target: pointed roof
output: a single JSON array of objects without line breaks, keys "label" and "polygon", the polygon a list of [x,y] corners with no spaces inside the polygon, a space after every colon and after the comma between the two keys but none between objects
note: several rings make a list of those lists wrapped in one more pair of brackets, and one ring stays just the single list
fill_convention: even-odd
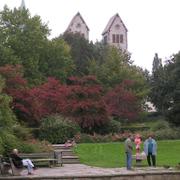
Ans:
[{"label": "pointed roof", "polygon": [[126,30],[127,31],[128,31],[125,25],[120,17],[118,13],[117,13],[112,17],[111,17],[109,21],[102,34],[103,35],[110,30],[110,29],[114,22],[116,18],[119,18],[121,22]]},{"label": "pointed roof", "polygon": [[86,23],[79,12],[73,17],[73,18],[70,23],[66,31],[68,30],[73,22],[78,15],[82,21],[85,25],[88,31],[90,30]]},{"label": "pointed roof", "polygon": [[26,9],[25,2],[24,0],[21,1],[20,9]]}]

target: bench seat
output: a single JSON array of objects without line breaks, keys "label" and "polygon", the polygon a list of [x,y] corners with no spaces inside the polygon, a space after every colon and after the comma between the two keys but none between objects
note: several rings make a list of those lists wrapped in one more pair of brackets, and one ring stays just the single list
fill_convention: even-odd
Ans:
[{"label": "bench seat", "polygon": [[19,154],[19,156],[23,159],[31,159],[33,163],[34,162],[36,164],[40,162],[47,162],[49,166],[50,167],[55,166],[56,163],[57,165],[57,160],[54,155],[54,152],[50,152],[48,153],[32,153],[28,154],[24,153]]}]

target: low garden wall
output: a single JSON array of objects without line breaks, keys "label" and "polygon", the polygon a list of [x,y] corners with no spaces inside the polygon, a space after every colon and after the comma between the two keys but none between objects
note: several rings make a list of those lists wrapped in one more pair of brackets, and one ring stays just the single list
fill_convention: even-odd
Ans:
[{"label": "low garden wall", "polygon": [[83,176],[85,175],[79,176],[33,176],[27,176],[25,177],[21,176],[15,177],[17,176],[5,177],[0,177],[0,180],[2,179],[5,180],[9,179],[14,180],[27,180],[29,179],[34,180],[32,179],[41,180],[180,180],[180,171],[175,171],[177,172],[168,172],[144,173],[140,173],[122,174],[117,174],[101,175],[91,175]]}]

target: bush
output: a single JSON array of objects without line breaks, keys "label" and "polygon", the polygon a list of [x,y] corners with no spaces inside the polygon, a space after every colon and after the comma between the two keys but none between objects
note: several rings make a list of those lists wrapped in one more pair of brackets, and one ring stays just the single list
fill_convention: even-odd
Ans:
[{"label": "bush", "polygon": [[145,131],[146,129],[146,131],[150,129],[148,126],[123,126],[121,129],[123,133],[128,131],[129,132],[135,133],[136,132]]},{"label": "bush", "polygon": [[94,139],[93,139],[92,135],[86,134],[78,134],[78,138],[77,139],[75,135],[75,141],[78,143],[95,143]]},{"label": "bush", "polygon": [[158,122],[154,124],[151,128],[152,131],[156,131],[166,129],[170,128],[169,127],[169,123],[166,121],[159,120],[161,121],[156,121]]},{"label": "bush", "polygon": [[162,129],[155,131],[147,131],[141,132],[141,135],[143,139],[146,139],[147,138],[149,134],[153,134],[155,139],[158,140],[165,140],[169,139],[167,140],[176,139],[180,139],[180,129],[172,128],[164,128],[166,129]]},{"label": "bush", "polygon": [[108,124],[103,125],[94,131],[100,134],[104,134],[115,133],[120,133],[121,131],[121,123],[120,122],[115,120],[112,120],[107,123]]},{"label": "bush", "polygon": [[1,152],[5,155],[8,155],[12,150],[12,149],[16,148],[19,149],[21,144],[21,143],[16,136],[15,136],[9,132],[7,131],[3,131],[2,133],[1,131],[0,137],[2,138],[2,142],[3,152]]},{"label": "bush", "polygon": [[75,141],[78,143],[95,143],[110,142],[115,142],[124,141],[127,137],[129,133],[127,131],[126,133],[112,134],[102,135],[94,133],[94,135],[84,134],[79,134],[76,136],[75,137]]},{"label": "bush", "polygon": [[73,122],[68,119],[61,116],[56,115],[54,116],[50,116],[46,118],[43,119],[40,127],[39,138],[42,140],[46,140],[52,143],[64,143],[67,139],[72,138],[77,134],[80,130],[79,126],[74,122]]},{"label": "bush", "polygon": [[19,125],[17,125],[13,127],[13,132],[16,136],[22,140],[27,140],[32,138],[32,135],[29,129]]}]

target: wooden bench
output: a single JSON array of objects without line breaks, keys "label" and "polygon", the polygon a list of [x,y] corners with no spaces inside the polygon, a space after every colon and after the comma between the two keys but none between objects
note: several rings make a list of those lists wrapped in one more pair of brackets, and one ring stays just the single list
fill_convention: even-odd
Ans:
[{"label": "wooden bench", "polygon": [[[56,165],[57,161],[54,156],[54,152],[51,152],[47,153],[27,153],[29,154],[24,153],[20,153],[19,156],[23,159],[30,159],[35,165],[39,165],[39,163],[48,163],[48,166],[51,167]],[[25,167],[19,168],[15,167],[15,166],[11,158],[9,158],[11,168],[12,172],[12,175],[17,176],[19,176],[24,168]]]},{"label": "wooden bench", "polygon": [[15,167],[14,162],[13,164],[12,158],[9,158],[11,170],[12,171],[12,175],[16,176],[20,176],[21,174],[22,169],[23,171],[23,167],[21,168],[19,168]]},{"label": "wooden bench", "polygon": [[28,154],[24,153],[20,153],[19,156],[23,159],[28,159],[32,160],[32,162],[36,165],[41,162],[42,163],[48,163],[48,166],[51,167],[56,165],[57,163],[57,158],[56,160],[54,152],[49,152],[45,153],[32,153]]},{"label": "wooden bench", "polygon": [[9,174],[10,164],[9,162],[5,161],[4,157],[1,155],[0,156],[0,174],[3,175]]}]

